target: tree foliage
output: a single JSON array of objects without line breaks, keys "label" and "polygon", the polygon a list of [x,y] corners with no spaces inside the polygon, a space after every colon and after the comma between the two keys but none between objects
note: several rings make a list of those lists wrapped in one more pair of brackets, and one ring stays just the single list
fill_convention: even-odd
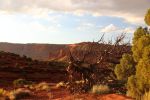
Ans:
[{"label": "tree foliage", "polygon": [[135,75],[131,75],[133,76],[128,77],[127,86],[128,92],[127,90],[127,95],[132,97],[136,97],[138,93],[137,92],[136,86],[137,88],[136,84],[137,86],[136,81],[137,81]]},{"label": "tree foliage", "polygon": [[[144,93],[149,91],[150,89],[150,34],[147,29],[142,29],[140,30],[145,30],[140,32],[144,32],[146,33],[141,33],[142,35],[134,41],[133,40],[133,45],[132,49],[133,55],[134,60],[137,62],[136,69],[136,73],[134,77],[130,77],[128,80],[128,84],[127,82],[128,88],[128,94],[133,97],[137,99],[138,98],[139,98],[144,95]],[[135,38],[137,34],[134,34],[134,40]],[[137,81],[132,81],[135,80]]]},{"label": "tree foliage", "polygon": [[149,8],[145,16],[145,20],[144,18],[146,24],[150,26],[150,10]]},{"label": "tree foliage", "polygon": [[[128,95],[132,97],[137,99],[141,98],[144,94],[150,90],[150,31],[146,28],[139,27],[134,33],[132,49],[132,52],[133,54],[129,56],[130,55],[124,55],[120,61],[120,64],[116,66],[115,71],[116,75],[118,79],[125,79],[125,81],[128,77],[127,83],[127,87],[128,91],[127,90]],[[150,8],[145,16],[145,21],[150,27]],[[135,61],[135,74],[133,75],[132,76],[129,72],[129,76],[127,73],[128,73],[127,69],[131,70],[128,72],[132,71],[131,68],[131,64],[132,66]],[[133,61],[130,59],[133,58]]]},{"label": "tree foliage", "polygon": [[120,64],[117,64],[115,68],[115,73],[117,77],[118,80],[122,80],[127,81],[128,77],[132,75],[133,73],[134,75],[135,70],[134,61],[132,55],[128,54],[124,54],[122,57],[121,61],[120,59]]},{"label": "tree foliage", "polygon": [[133,57],[136,62],[138,62],[140,58],[142,58],[143,51],[144,47],[150,44],[150,35],[148,35],[148,30],[145,28],[140,27],[134,32],[133,45],[132,47]]}]

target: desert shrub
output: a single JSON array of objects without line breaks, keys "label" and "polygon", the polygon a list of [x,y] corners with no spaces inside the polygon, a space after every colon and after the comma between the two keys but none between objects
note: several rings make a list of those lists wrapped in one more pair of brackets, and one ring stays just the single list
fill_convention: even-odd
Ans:
[{"label": "desert shrub", "polygon": [[28,57],[25,55],[21,56],[25,59]]},{"label": "desert shrub", "polygon": [[4,89],[0,89],[0,96],[2,96],[3,95],[5,90]]},{"label": "desert shrub", "polygon": [[0,100],[9,100],[8,95],[8,91],[4,90],[5,89],[0,89]]},{"label": "desert shrub", "polygon": [[7,93],[7,91],[1,88],[0,91],[0,96],[5,96]]},{"label": "desert shrub", "polygon": [[32,61],[32,58],[28,57],[27,56],[27,61]]},{"label": "desert shrub", "polygon": [[110,88],[106,85],[94,85],[92,88],[91,92],[95,94],[106,94],[110,92]]},{"label": "desert shrub", "polygon": [[24,88],[27,88],[31,90],[34,90],[35,89],[34,85],[36,84],[30,84],[28,85],[24,85]]},{"label": "desert shrub", "polygon": [[66,87],[66,83],[64,83],[63,81],[56,84],[56,86],[57,88]]},{"label": "desert shrub", "polygon": [[9,95],[9,99],[12,100],[20,100],[22,98],[27,97],[32,95],[30,94],[32,94],[30,90],[25,89],[21,88],[19,88],[19,89],[11,91],[10,91]]},{"label": "desert shrub", "polygon": [[75,81],[76,84],[83,84],[84,82],[84,80],[78,80],[80,81]]},{"label": "desert shrub", "polygon": [[13,85],[19,87],[21,86],[33,84],[33,82],[25,80],[26,79],[18,79],[13,81]]},{"label": "desert shrub", "polygon": [[52,67],[49,68],[54,69],[62,70],[66,69],[66,66],[68,66],[68,63],[62,61],[58,61],[52,60],[50,61],[48,61],[48,65]]},{"label": "desert shrub", "polygon": [[50,91],[51,89],[48,83],[44,82],[42,82],[38,84],[35,86],[35,89],[38,91]]},{"label": "desert shrub", "polygon": [[135,74],[135,63],[133,59],[132,55],[128,54],[124,54],[121,59],[120,62],[120,64],[117,64],[115,68],[115,70],[114,70],[118,80],[122,80],[127,81],[128,77],[134,74]]}]

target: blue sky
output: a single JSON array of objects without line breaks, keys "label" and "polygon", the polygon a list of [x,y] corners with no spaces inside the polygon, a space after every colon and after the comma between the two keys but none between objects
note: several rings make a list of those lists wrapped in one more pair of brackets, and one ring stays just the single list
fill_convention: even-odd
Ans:
[{"label": "blue sky", "polygon": [[[144,15],[146,11],[150,5],[150,0],[132,0],[130,3],[125,0],[108,0],[110,1],[102,0],[82,0],[84,1],[76,0],[62,0],[53,0],[55,1],[49,0],[0,0],[0,42],[24,43],[44,43],[63,44],[78,43],[78,42],[98,40],[105,32],[105,37],[106,41],[111,38],[115,38],[118,35],[124,32],[127,33],[127,39],[131,39],[135,30],[139,26],[145,26],[144,21]],[[129,6],[123,6],[127,4]],[[129,5],[132,4],[132,6]]]}]

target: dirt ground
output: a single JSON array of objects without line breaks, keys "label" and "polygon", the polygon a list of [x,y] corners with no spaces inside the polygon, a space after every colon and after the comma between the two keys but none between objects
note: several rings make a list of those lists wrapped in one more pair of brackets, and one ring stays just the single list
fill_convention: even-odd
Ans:
[{"label": "dirt ground", "polygon": [[[65,88],[56,88],[56,83],[52,83],[48,82],[51,88],[51,91],[47,92],[48,91],[37,91],[31,90],[32,94],[30,97],[27,97],[23,99],[19,99],[22,100],[134,100],[130,98],[123,95],[115,94],[109,94],[101,95],[89,93],[83,94],[72,94]],[[1,81],[0,84],[0,88],[2,88],[6,90],[11,90],[15,89],[15,88],[12,83],[13,82],[8,81],[4,82],[6,81]]]},{"label": "dirt ground", "polygon": [[57,88],[56,89],[55,84],[52,83],[51,85],[52,87],[50,92],[42,91],[32,91],[33,95],[32,93],[32,96],[22,99],[19,100],[134,100],[130,98],[122,95],[117,94],[113,94],[99,95],[89,93],[85,94],[70,94],[68,90],[64,88]]},{"label": "dirt ground", "polygon": [[52,90],[52,92],[54,95],[54,97],[50,100],[133,100],[131,98],[123,96],[124,95],[111,94],[103,95],[89,94],[91,93],[85,94],[75,94],[73,95],[68,92],[66,91],[68,90],[64,90],[60,89],[62,90]]}]

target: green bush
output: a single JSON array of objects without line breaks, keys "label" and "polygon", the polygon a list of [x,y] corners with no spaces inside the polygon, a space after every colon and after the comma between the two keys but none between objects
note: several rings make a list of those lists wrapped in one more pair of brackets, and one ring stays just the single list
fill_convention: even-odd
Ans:
[{"label": "green bush", "polygon": [[120,59],[120,64],[117,64],[115,68],[115,70],[114,70],[118,80],[122,80],[127,81],[128,77],[134,74],[135,74],[135,63],[133,59],[132,55],[128,54],[124,54],[122,57],[121,61]]},{"label": "green bush", "polygon": [[150,9],[148,9],[147,14],[146,12],[145,19],[144,19],[146,23],[146,24],[150,26]]},{"label": "green bush", "polygon": [[61,70],[67,69],[66,68],[68,65],[68,63],[61,61],[50,60],[50,61],[47,62],[47,63],[50,67],[50,69]]},{"label": "green bush", "polygon": [[13,85],[16,86],[21,87],[19,86],[29,85],[33,84],[33,82],[25,80],[26,79],[18,79],[13,81]]}]

